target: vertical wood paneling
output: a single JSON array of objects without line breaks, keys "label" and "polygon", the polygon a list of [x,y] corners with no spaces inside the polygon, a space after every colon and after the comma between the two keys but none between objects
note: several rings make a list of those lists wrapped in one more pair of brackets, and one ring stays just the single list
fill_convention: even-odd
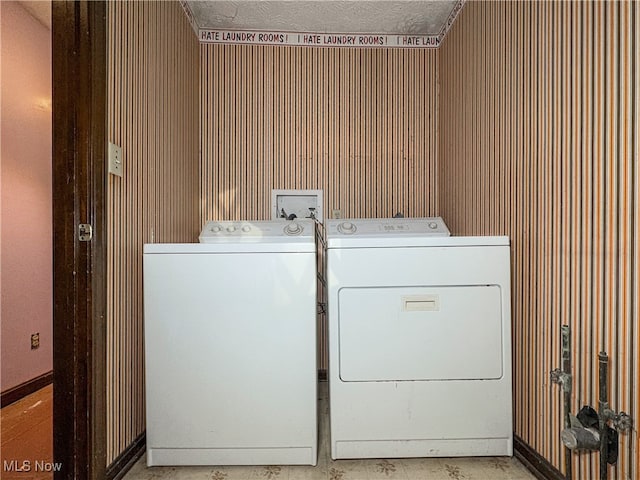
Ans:
[{"label": "vertical wood paneling", "polygon": [[[564,450],[559,438],[563,423],[561,390],[549,382],[549,370],[560,366],[560,325],[570,324],[573,334],[574,389],[572,395],[572,411],[586,404],[598,405],[597,353],[604,349],[611,358],[609,384],[611,406],[637,417],[640,411],[638,335],[639,209],[638,107],[640,94],[638,2],[468,2],[438,52],[440,87],[438,188],[440,212],[455,234],[507,234],[512,239],[515,433],[557,467],[564,469]],[[610,466],[610,479],[639,478],[640,455],[638,429],[622,436],[618,466]],[[599,470],[597,455],[573,455],[574,478],[596,478]]]},{"label": "vertical wood paneling", "polygon": [[123,177],[108,176],[108,239],[107,378],[107,465],[111,464],[145,429],[145,400],[144,377],[142,248],[145,242],[195,242],[200,227],[199,212],[199,157],[198,150],[199,128],[198,108],[199,60],[198,42],[178,2],[148,2],[123,1],[108,3],[108,140],[123,147]]},{"label": "vertical wood paneling", "polygon": [[[201,120],[202,128],[201,223],[214,219],[269,219],[271,189],[324,189],[324,216],[329,219],[333,209],[340,209],[343,217],[386,217],[402,211],[406,216],[426,216],[437,214],[436,176],[438,95],[437,86],[437,51],[412,49],[345,49],[231,45],[201,45]],[[319,368],[327,369],[325,329],[320,325]]]},{"label": "vertical wood paneling", "polygon": [[438,205],[435,190],[437,142],[437,52],[433,50],[383,49],[343,49],[230,45],[201,45],[202,161],[202,222],[212,219],[268,219],[271,188],[324,188],[327,209],[340,209],[343,216],[387,216],[401,210],[408,217],[434,214]]}]

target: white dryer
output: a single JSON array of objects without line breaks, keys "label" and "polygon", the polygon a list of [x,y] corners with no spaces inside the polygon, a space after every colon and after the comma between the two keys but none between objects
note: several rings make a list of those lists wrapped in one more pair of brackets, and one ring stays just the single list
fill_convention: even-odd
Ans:
[{"label": "white dryer", "polygon": [[442,219],[438,218],[350,219],[328,221],[327,230],[331,454],[333,459],[450,456],[512,455],[512,408],[509,241],[507,237],[451,237]]},{"label": "white dryer", "polygon": [[252,222],[209,222],[202,231],[199,244],[148,244],[144,246],[144,296],[146,371],[147,465],[200,465],[317,464],[316,273],[315,224],[302,219],[292,222],[283,220]]}]

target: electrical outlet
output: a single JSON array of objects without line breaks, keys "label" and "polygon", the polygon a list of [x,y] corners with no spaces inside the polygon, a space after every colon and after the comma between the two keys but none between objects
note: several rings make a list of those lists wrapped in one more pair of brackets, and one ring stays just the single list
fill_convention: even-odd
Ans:
[{"label": "electrical outlet", "polygon": [[332,214],[332,218],[335,219],[340,219],[341,217],[341,210],[339,209],[333,209]]},{"label": "electrical outlet", "polygon": [[31,334],[31,350],[39,348],[40,344],[39,333],[35,333]]},{"label": "electrical outlet", "polygon": [[123,175],[123,159],[122,148],[110,142],[109,141],[108,156],[108,169],[109,173],[122,177]]}]

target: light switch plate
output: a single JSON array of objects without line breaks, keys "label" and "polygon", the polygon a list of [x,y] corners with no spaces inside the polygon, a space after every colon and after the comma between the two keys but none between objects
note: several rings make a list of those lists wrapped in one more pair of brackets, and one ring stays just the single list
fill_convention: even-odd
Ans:
[{"label": "light switch plate", "polygon": [[108,148],[108,172],[115,175],[122,177],[123,175],[123,165],[122,161],[123,159],[122,148],[110,142],[109,141]]}]

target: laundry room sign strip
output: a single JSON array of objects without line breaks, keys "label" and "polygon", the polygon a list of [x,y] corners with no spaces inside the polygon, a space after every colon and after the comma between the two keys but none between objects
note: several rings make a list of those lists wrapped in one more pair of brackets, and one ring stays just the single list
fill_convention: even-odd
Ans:
[{"label": "laundry room sign strip", "polygon": [[272,45],[305,46],[336,47],[346,47],[427,48],[437,48],[444,35],[388,35],[366,34],[335,34],[245,31],[209,30],[199,29],[199,39],[201,43]]}]

